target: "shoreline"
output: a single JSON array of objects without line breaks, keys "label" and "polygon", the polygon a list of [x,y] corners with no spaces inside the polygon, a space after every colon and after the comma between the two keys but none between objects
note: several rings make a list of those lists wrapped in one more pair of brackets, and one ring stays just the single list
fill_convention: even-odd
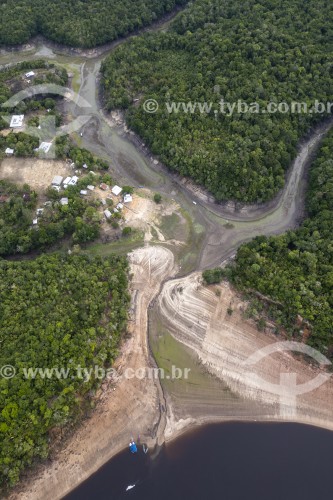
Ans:
[{"label": "shoreline", "polygon": [[[201,426],[216,423],[222,424],[227,422],[246,421],[246,417],[218,417],[211,415],[194,420],[194,417],[178,420],[178,425],[176,421],[165,422],[165,415],[154,406],[154,402],[158,400],[162,400],[161,392],[159,387],[155,387],[157,393],[151,393],[151,402],[149,408],[152,414],[147,417],[147,408],[145,412],[140,405],[135,406],[134,410],[138,412],[134,421],[126,413],[126,407],[124,415],[129,418],[125,424],[119,421],[119,430],[121,437],[115,442],[106,443],[112,447],[107,449],[105,445],[102,449],[98,449],[97,445],[86,453],[87,456],[86,465],[81,468],[81,477],[77,467],[76,456],[79,455],[83,445],[89,446],[89,437],[94,425],[98,424],[100,419],[104,419],[106,433],[109,425],[112,425],[113,421],[111,417],[119,415],[119,413],[124,406],[120,406],[113,408],[114,414],[110,414],[108,404],[112,398],[110,393],[106,395],[107,401],[102,401],[94,411],[92,416],[82,423],[83,431],[83,435],[88,437],[85,443],[80,443],[81,429],[78,429],[73,436],[70,436],[63,449],[59,451],[58,455],[67,452],[69,446],[73,445],[68,454],[72,454],[72,466],[75,472],[72,474],[66,463],[59,463],[59,467],[63,472],[63,476],[59,481],[65,483],[67,488],[71,488],[67,492],[71,491],[94,473],[104,464],[127,446],[130,431],[129,427],[146,425],[151,428],[151,443],[155,445],[157,441],[163,441],[162,428],[166,423],[166,436],[163,438],[166,443],[175,440],[183,434]],[[42,474],[46,474],[45,478],[46,488],[52,488],[52,492],[56,491],[52,487],[52,480],[56,481],[58,474],[56,465],[57,455],[50,465],[41,464],[40,470],[36,472],[32,472],[32,477],[27,479],[30,481],[38,480],[35,475]],[[181,191],[185,193],[189,197],[196,196],[186,184],[186,179],[182,185],[181,178],[177,179],[177,174],[175,174],[165,167],[159,162],[158,168],[167,174],[170,179],[178,185]],[[129,343],[124,345],[124,351],[122,355],[117,361],[121,364],[130,362],[132,354],[130,347],[136,339],[131,339]],[[151,359],[152,354],[149,348],[149,340],[146,328],[143,352],[146,357],[146,366],[150,366],[156,361]],[[314,421],[293,420],[291,422],[325,428],[329,428],[324,425],[320,424],[317,418],[308,417]],[[25,496],[9,497],[35,500],[42,499],[48,499],[49,490],[40,490],[41,496],[34,496],[35,492],[32,497]],[[130,132],[125,136],[141,151],[140,145],[138,145],[134,142],[135,134]],[[279,198],[276,202],[277,207],[282,201],[284,190],[288,189],[288,180]],[[274,423],[285,422],[289,422],[289,420],[268,419],[261,422],[269,422]],[[146,396],[146,387],[142,385],[142,392],[136,387],[135,392],[139,391],[139,396]],[[147,149],[147,153],[143,152],[147,161],[153,162],[152,156]],[[149,304],[158,297],[163,286],[163,280],[160,284],[160,288]],[[166,408],[172,415],[172,405],[167,402]],[[255,421],[260,424],[260,420],[249,416],[247,421]],[[200,201],[198,202],[207,210],[216,213]],[[288,175],[292,175],[293,171],[293,165],[289,166]],[[101,444],[105,439],[105,435],[99,437]],[[100,113],[107,119],[104,114],[105,110],[100,108]],[[245,218],[239,219],[250,222],[253,219]],[[52,469],[48,478],[46,469]],[[166,280],[173,280],[172,276],[169,274]],[[150,309],[146,307],[146,317]],[[270,210],[268,214],[274,211],[276,207]],[[267,217],[266,211],[261,217]],[[127,396],[133,398],[133,392]],[[258,210],[263,210],[263,207],[257,207]],[[112,432],[108,437],[109,441],[112,436]],[[333,425],[328,429],[333,431]],[[108,410],[109,416],[104,415]],[[91,55],[91,59],[98,56]],[[312,160],[309,156],[308,163]],[[62,498],[62,495],[54,498]],[[119,40],[120,44],[124,40]],[[138,137],[138,142],[142,142]],[[165,393],[162,398],[165,399]],[[155,396],[158,392],[159,396]],[[66,475],[70,475],[69,479]]]},{"label": "shoreline", "polygon": [[126,35],[122,35],[113,40],[110,41],[92,48],[74,47],[63,45],[48,38],[41,34],[37,34],[24,43],[11,46],[0,46],[0,56],[2,55],[14,53],[29,53],[30,51],[37,50],[40,45],[44,45],[49,46],[52,51],[61,55],[86,58],[88,60],[100,57],[112,50],[122,43],[132,38],[154,30],[157,31],[169,23],[181,12],[188,6],[186,4],[184,7],[178,6],[171,11],[162,16],[161,18],[146,26],[141,28],[138,28]]},{"label": "shoreline", "polygon": [[[173,171],[160,161],[157,156],[154,156],[142,138],[133,130],[128,127],[123,111],[115,110],[110,112],[105,109],[105,105],[103,89],[101,83],[101,74],[99,74],[97,85],[98,89],[98,99],[99,111],[105,121],[111,126],[117,129],[119,134],[126,138],[132,145],[136,147],[155,171],[161,172],[171,178],[173,182],[177,184],[178,188],[195,200],[197,204],[201,206],[213,215],[223,218],[231,222],[254,222],[262,220],[276,211],[282,205],[290,184],[293,174],[295,174],[295,165],[302,153],[303,147],[312,148],[311,154],[307,158],[303,165],[303,169],[307,178],[308,169],[311,164],[322,141],[333,126],[333,118],[327,117],[321,122],[312,127],[298,142],[297,147],[296,154],[285,174],[285,183],[282,189],[274,195],[272,199],[262,203],[245,203],[232,200],[224,202],[217,202],[212,194],[202,186],[195,184],[191,178],[184,177]],[[298,215],[300,218],[304,216],[305,207],[304,206]],[[303,206],[305,199],[305,193],[302,192]],[[111,117],[112,113],[116,114],[117,118]],[[314,141],[313,146],[310,141]]]},{"label": "shoreline", "polygon": [[[203,429],[212,425],[222,426],[225,424],[231,424],[236,423],[243,424],[264,425],[287,424],[291,424],[322,429],[333,432],[333,423],[329,426],[322,425],[318,422],[309,421],[305,419],[297,420],[269,419],[271,418],[258,420],[251,417],[243,418],[244,417],[229,419],[223,419],[215,417],[211,418],[209,416],[198,422],[190,422],[181,427],[165,438],[163,443],[167,446],[186,435]],[[117,457],[118,454],[125,452],[128,446],[125,446],[117,452],[114,452],[108,461],[104,463],[79,484],[73,488],[66,494],[69,494],[74,491],[95,474],[98,473],[99,469]],[[159,450],[154,450],[152,460],[159,454]]]}]

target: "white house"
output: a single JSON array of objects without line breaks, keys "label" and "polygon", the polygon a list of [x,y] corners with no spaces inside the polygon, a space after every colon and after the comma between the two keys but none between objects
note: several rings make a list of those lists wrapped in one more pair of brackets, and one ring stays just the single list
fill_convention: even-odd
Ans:
[{"label": "white house", "polygon": [[108,209],[104,211],[104,214],[107,219],[109,219],[113,216],[112,215],[111,213]]},{"label": "white house", "polygon": [[41,150],[45,152],[45,153],[49,153],[48,152],[50,149],[52,145],[52,143],[46,142],[42,142],[39,147],[39,150]]},{"label": "white house", "polygon": [[18,128],[23,126],[24,116],[25,115],[13,115],[11,119],[10,126],[12,128]]},{"label": "white house", "polygon": [[68,198],[65,197],[60,199],[60,204],[63,206],[68,205]]},{"label": "white house", "polygon": [[88,190],[92,191],[96,188],[92,185],[88,185],[87,188]]},{"label": "white house", "polygon": [[87,195],[88,193],[88,191],[86,190],[81,190],[80,193],[82,195]]},{"label": "white house", "polygon": [[133,199],[131,195],[130,194],[126,194],[124,197],[124,203],[129,203],[133,201]]},{"label": "white house", "polygon": [[120,186],[115,185],[112,189],[112,193],[116,196],[117,196],[122,192],[122,188],[118,187]]},{"label": "white house", "polygon": [[59,188],[63,180],[63,177],[59,175],[58,175],[54,177],[52,183],[53,186],[59,186]]},{"label": "white house", "polygon": [[69,181],[70,183],[71,178],[70,175],[69,177],[65,177],[67,178],[63,181],[63,185],[65,189],[67,188]]},{"label": "white house", "polygon": [[120,203],[119,202],[116,208],[120,210],[124,209],[123,208],[123,205]]},{"label": "white house", "polygon": [[14,154],[14,149],[8,148],[6,148],[5,153],[6,155],[10,155]]},{"label": "white house", "polygon": [[73,176],[69,182],[68,181],[68,185],[75,186],[77,184],[78,178],[77,176]]},{"label": "white house", "polygon": [[30,78],[35,76],[35,73],[32,71],[31,71],[25,74],[26,79],[27,78]]}]

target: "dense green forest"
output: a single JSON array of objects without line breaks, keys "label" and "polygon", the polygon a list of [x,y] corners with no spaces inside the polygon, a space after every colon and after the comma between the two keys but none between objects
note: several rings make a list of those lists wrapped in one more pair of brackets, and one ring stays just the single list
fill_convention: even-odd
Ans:
[{"label": "dense green forest", "polygon": [[[261,113],[234,113],[231,117],[224,114],[193,112],[169,113],[165,103],[178,102],[216,103],[212,111],[219,111],[220,98],[232,104],[240,99],[248,104],[256,102],[265,108],[269,102],[305,102],[311,106],[316,99],[324,103],[332,101],[333,3],[328,0],[248,0],[244,1],[226,0],[197,0],[177,16],[166,33],[146,34],[131,40],[117,48],[105,61],[102,68],[107,109],[124,108],[129,125],[141,136],[155,154],[172,169],[206,187],[219,201],[233,199],[246,202],[265,201],[272,198],[283,185],[286,171],[295,155],[297,142],[314,124],[323,119],[323,114]],[[159,105],[158,113],[146,113],[143,104],[146,99],[155,99]]]},{"label": "dense green forest", "polygon": [[[100,382],[93,372],[90,380],[83,381],[76,367],[88,368],[110,366],[117,355],[117,347],[126,323],[129,297],[127,291],[127,261],[122,257],[96,258],[77,255],[64,257],[57,255],[45,255],[33,261],[15,262],[0,261],[0,339],[1,343],[0,366],[13,365],[17,374],[12,378],[0,377],[0,485],[12,485],[17,481],[21,470],[38,457],[46,458],[50,436],[59,434],[61,427],[69,426],[80,418],[89,407],[89,399]],[[28,377],[23,369],[36,368],[59,368],[69,369],[69,375],[61,377]]]},{"label": "dense green forest", "polygon": [[[310,335],[307,340],[310,345],[321,350],[326,355],[333,359],[333,245],[332,241],[333,227],[333,131],[323,142],[319,155],[311,168],[307,198],[308,217],[298,229],[276,237],[257,237],[251,242],[242,246],[238,251],[234,265],[227,269],[226,274],[242,290],[255,290],[281,304],[270,307],[270,311],[278,325],[282,325],[297,339],[303,338],[297,327],[297,316],[299,315],[309,324]],[[213,278],[218,274],[211,272],[203,277]]]},{"label": "dense green forest", "polygon": [[148,25],[157,20],[167,13],[172,11],[176,6],[185,4],[188,0],[59,0],[55,1],[49,0],[7,0],[0,3],[0,45],[10,45],[24,43],[37,34],[41,34],[54,41],[67,45],[81,47],[93,47],[116,39]]}]

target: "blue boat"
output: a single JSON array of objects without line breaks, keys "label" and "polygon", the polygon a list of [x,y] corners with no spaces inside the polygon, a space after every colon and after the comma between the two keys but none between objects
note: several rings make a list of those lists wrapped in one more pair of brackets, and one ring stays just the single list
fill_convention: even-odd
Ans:
[{"label": "blue boat", "polygon": [[138,449],[137,451],[137,447],[134,441],[131,441],[129,445],[129,447],[132,454],[137,453]]}]

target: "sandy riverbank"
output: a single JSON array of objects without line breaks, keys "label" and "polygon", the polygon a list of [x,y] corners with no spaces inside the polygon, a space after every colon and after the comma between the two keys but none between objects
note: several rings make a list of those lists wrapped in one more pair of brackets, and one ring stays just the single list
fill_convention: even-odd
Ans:
[{"label": "sandy riverbank", "polygon": [[[326,367],[309,358],[305,361],[304,357],[284,350],[260,358],[250,367],[245,361],[256,352],[267,349],[286,339],[273,334],[274,324],[264,332],[259,331],[254,321],[243,316],[247,305],[235,292],[227,282],[217,286],[203,287],[200,273],[194,273],[187,277],[166,282],[159,296],[156,309],[164,329],[194,353],[204,369],[221,382],[223,386],[215,386],[207,396],[192,383],[181,389],[175,388],[170,390],[169,415],[165,433],[167,438],[173,438],[176,431],[181,431],[199,423],[233,420],[284,421],[310,424],[333,430],[333,381]],[[286,389],[281,389],[281,394],[271,393],[271,384],[276,385],[280,391],[281,377],[289,384]],[[293,382],[292,374],[297,374],[298,396],[294,397],[290,393]],[[312,382],[320,377],[318,387]],[[301,385],[311,383],[304,386],[304,394]]]},{"label": "sandy riverbank", "polygon": [[[127,446],[130,436],[138,436],[151,447],[158,443],[175,439],[183,433],[200,425],[233,420],[250,421],[290,421],[314,425],[333,430],[333,417],[331,413],[333,398],[333,383],[331,379],[314,391],[298,397],[295,415],[291,414],[288,399],[281,407],[279,397],[271,394],[264,383],[260,386],[253,375],[259,375],[263,380],[276,383],[281,372],[294,372],[298,374],[298,384],[304,383],[323,372],[315,363],[309,364],[289,353],[277,353],[260,361],[256,369],[250,374],[241,369],[243,361],[257,350],[273,344],[277,339],[269,332],[259,332],[252,320],[245,320],[243,315],[246,305],[226,282],[220,286],[203,287],[200,273],[195,273],[185,278],[167,280],[158,296],[162,282],[176,271],[172,252],[160,246],[149,246],[132,252],[130,259],[133,276],[132,285],[131,336],[124,344],[116,366],[120,374],[128,367],[135,369],[154,365],[147,343],[147,308],[155,296],[161,320],[176,339],[196,354],[207,371],[207,380],[212,374],[223,381],[229,390],[220,390],[216,383],[212,390],[204,385],[162,392],[159,382],[145,379],[120,380],[103,387],[97,407],[93,414],[65,444],[63,449],[52,460],[12,493],[10,500],[40,500],[59,499],[76,487],[116,454]],[[167,412],[159,412],[162,404],[166,406]]]}]

